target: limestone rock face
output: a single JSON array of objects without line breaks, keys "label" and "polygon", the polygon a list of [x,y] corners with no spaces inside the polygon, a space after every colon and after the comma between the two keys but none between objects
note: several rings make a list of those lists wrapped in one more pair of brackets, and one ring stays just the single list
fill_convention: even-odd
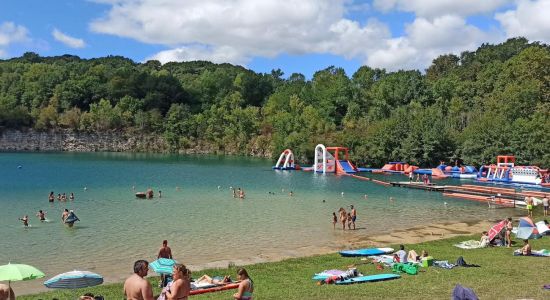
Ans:
[{"label": "limestone rock face", "polygon": [[167,152],[167,146],[162,137],[151,135],[134,135],[126,133],[115,132],[93,133],[84,133],[68,131],[54,131],[40,132],[32,130],[21,131],[15,130],[5,130],[0,133],[0,151],[56,151],[79,152],[96,152],[100,151],[111,152]]}]

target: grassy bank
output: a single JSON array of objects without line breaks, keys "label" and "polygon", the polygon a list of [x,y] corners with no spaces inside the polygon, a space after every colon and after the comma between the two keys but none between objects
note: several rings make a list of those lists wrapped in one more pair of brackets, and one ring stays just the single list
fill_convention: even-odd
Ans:
[{"label": "grassy bank", "polygon": [[[358,284],[347,286],[324,285],[318,286],[311,278],[314,273],[329,269],[345,269],[352,264],[357,264],[358,270],[364,274],[391,273],[390,269],[386,268],[382,271],[376,269],[372,263],[366,264],[358,258],[343,258],[337,254],[333,254],[291,259],[278,262],[251,265],[246,267],[254,281],[255,291],[255,299],[419,299],[449,299],[455,284],[459,283],[474,290],[480,299],[516,299],[520,298],[539,299],[550,299],[550,291],[543,290],[542,286],[550,283],[550,258],[530,257],[514,257],[511,253],[523,243],[516,239],[516,247],[511,248],[499,247],[469,250],[462,250],[451,245],[469,239],[479,239],[479,234],[416,244],[405,245],[407,249],[414,249],[419,253],[423,248],[438,260],[448,260],[454,263],[459,256],[463,256],[467,263],[480,265],[480,268],[470,268],[456,267],[450,270],[433,267],[425,268],[417,275],[403,275],[400,279],[384,282]],[[123,299],[122,284],[112,284],[93,288],[83,289],[77,292],[55,291],[33,295],[21,296],[16,299],[73,299],[77,293],[81,295],[86,292],[103,295],[107,299]],[[190,299],[230,299],[234,290],[194,296]],[[236,268],[196,271],[192,277],[197,277],[205,273],[212,275],[236,274]],[[534,249],[550,249],[550,237],[530,241]],[[155,287],[158,284],[158,277],[149,278]],[[155,288],[155,294],[159,294],[159,289]]]}]

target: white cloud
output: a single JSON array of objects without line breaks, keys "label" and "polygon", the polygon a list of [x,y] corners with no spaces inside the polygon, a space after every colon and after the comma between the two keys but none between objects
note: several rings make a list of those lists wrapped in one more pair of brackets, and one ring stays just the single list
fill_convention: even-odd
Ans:
[{"label": "white cloud", "polygon": [[511,0],[374,0],[373,6],[377,9],[386,12],[395,9],[402,11],[415,13],[418,17],[432,18],[450,14],[462,16],[468,16],[483,13],[493,12],[496,9],[506,4],[511,2]]},{"label": "white cloud", "polygon": [[463,51],[476,49],[481,43],[488,42],[496,42],[502,39],[501,35],[497,32],[485,32],[472,25],[468,25],[464,19],[457,16],[446,15],[430,20],[423,18],[417,18],[413,23],[406,25],[405,30],[407,34],[404,36],[387,40],[385,45],[368,56],[367,62],[368,66],[385,67],[393,70],[401,68],[424,68],[428,66],[434,58],[442,54],[451,53],[458,54]]},{"label": "white cloud", "polygon": [[12,22],[4,22],[0,24],[0,57],[8,57],[7,47],[11,45],[11,44],[25,42],[29,40],[28,34],[28,30],[24,26],[18,25]]},{"label": "white cloud", "polygon": [[509,10],[505,12],[496,14],[495,17],[500,23],[506,33],[507,37],[513,37],[522,36],[532,40],[542,41],[547,43],[550,42],[550,0],[540,0],[536,1],[518,0],[516,10]]},{"label": "white cloud", "polygon": [[52,37],[53,35],[54,39],[60,42],[69,47],[74,48],[82,48],[86,46],[86,45],[83,39],[75,38],[68,35],[60,31],[56,28],[52,31]]},{"label": "white cloud", "polygon": [[216,63],[221,63],[232,62],[236,64],[244,64],[251,58],[242,55],[232,48],[223,46],[214,48],[197,45],[193,46],[186,46],[168,50],[162,51],[146,59],[147,60],[157,60],[164,64],[165,63],[173,61],[183,61],[206,60]]},{"label": "white cloud", "polygon": [[170,49],[152,55],[147,59],[156,59],[162,62],[192,60],[206,60],[246,65],[253,57],[274,57],[281,54],[301,55],[314,53],[339,55],[349,59],[358,59],[374,67],[381,67],[393,70],[404,68],[426,69],[434,58],[442,54],[473,50],[482,43],[500,41],[503,35],[495,30],[487,32],[465,22],[466,15],[490,12],[511,0],[458,1],[450,0],[403,0],[375,1],[373,5],[380,9],[395,9],[415,12],[417,16],[413,22],[405,25],[405,34],[393,37],[387,25],[375,19],[367,20],[366,24],[346,17],[349,12],[370,9],[369,5],[362,5],[350,0],[225,0],[186,0],[94,0],[111,6],[105,17],[90,22],[90,29],[95,32],[130,38],[146,43],[162,45]]}]

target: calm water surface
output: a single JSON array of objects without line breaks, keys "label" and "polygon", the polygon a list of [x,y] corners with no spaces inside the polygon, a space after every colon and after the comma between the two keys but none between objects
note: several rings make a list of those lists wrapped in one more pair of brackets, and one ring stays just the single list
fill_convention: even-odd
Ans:
[{"label": "calm water surface", "polygon": [[[107,281],[119,281],[132,272],[132,263],[138,259],[154,260],[162,239],[168,239],[176,259],[195,268],[210,266],[226,266],[230,261],[238,264],[325,252],[344,248],[352,240],[390,231],[428,223],[495,218],[507,215],[511,211],[504,209],[488,209],[485,205],[474,202],[444,198],[438,193],[387,187],[348,177],[315,174],[308,172],[272,171],[270,160],[209,156],[185,156],[103,153],[1,153],[0,158],[0,229],[0,264],[11,262],[31,264],[45,272],[48,278],[59,273],[75,269],[92,270],[104,275]],[[357,230],[353,232],[332,229],[332,211],[354,204],[358,211]],[[73,209],[81,220],[72,228],[68,228],[59,221],[64,208]],[[51,190],[56,194],[75,192],[75,201],[48,203],[48,195]],[[17,291],[32,292],[42,289],[41,280],[14,284]],[[145,191],[150,186],[155,192],[155,200],[143,200],[134,198],[135,191]],[[243,188],[246,193],[246,200],[233,199],[230,187]],[[46,211],[49,223],[41,223],[34,214],[40,209]],[[25,229],[17,218],[29,214],[31,227]],[[384,180],[406,180],[406,176],[394,175]],[[158,190],[162,190],[162,198],[158,199]],[[390,196],[395,198],[393,204],[388,200]],[[292,189],[294,197],[287,195]],[[368,201],[362,197],[368,193]]]}]

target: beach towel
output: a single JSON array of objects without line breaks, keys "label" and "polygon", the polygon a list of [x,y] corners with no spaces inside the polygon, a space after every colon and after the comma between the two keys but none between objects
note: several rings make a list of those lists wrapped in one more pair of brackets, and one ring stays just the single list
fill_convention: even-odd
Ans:
[{"label": "beach towel", "polygon": [[414,275],[418,274],[418,269],[419,265],[410,263],[395,263],[392,267],[392,271],[398,273],[406,273],[410,275]]},{"label": "beach towel", "polygon": [[[533,250],[531,251],[531,255],[524,255],[526,256],[545,257],[550,257],[550,250],[542,249],[540,250]],[[524,256],[522,253],[522,249],[516,249],[513,253],[514,256]]]},{"label": "beach towel", "polygon": [[464,287],[459,284],[457,284],[453,290],[452,295],[452,300],[479,300],[479,299],[475,293],[469,288]]},{"label": "beach towel", "polygon": [[444,261],[435,261],[433,262],[433,266],[442,268],[447,269],[451,269],[455,267],[456,265],[450,263],[446,260]]},{"label": "beach towel", "polygon": [[458,243],[460,244],[454,244],[454,246],[463,249],[473,249],[484,248],[480,241],[472,240],[467,240],[469,241],[465,241]]}]

